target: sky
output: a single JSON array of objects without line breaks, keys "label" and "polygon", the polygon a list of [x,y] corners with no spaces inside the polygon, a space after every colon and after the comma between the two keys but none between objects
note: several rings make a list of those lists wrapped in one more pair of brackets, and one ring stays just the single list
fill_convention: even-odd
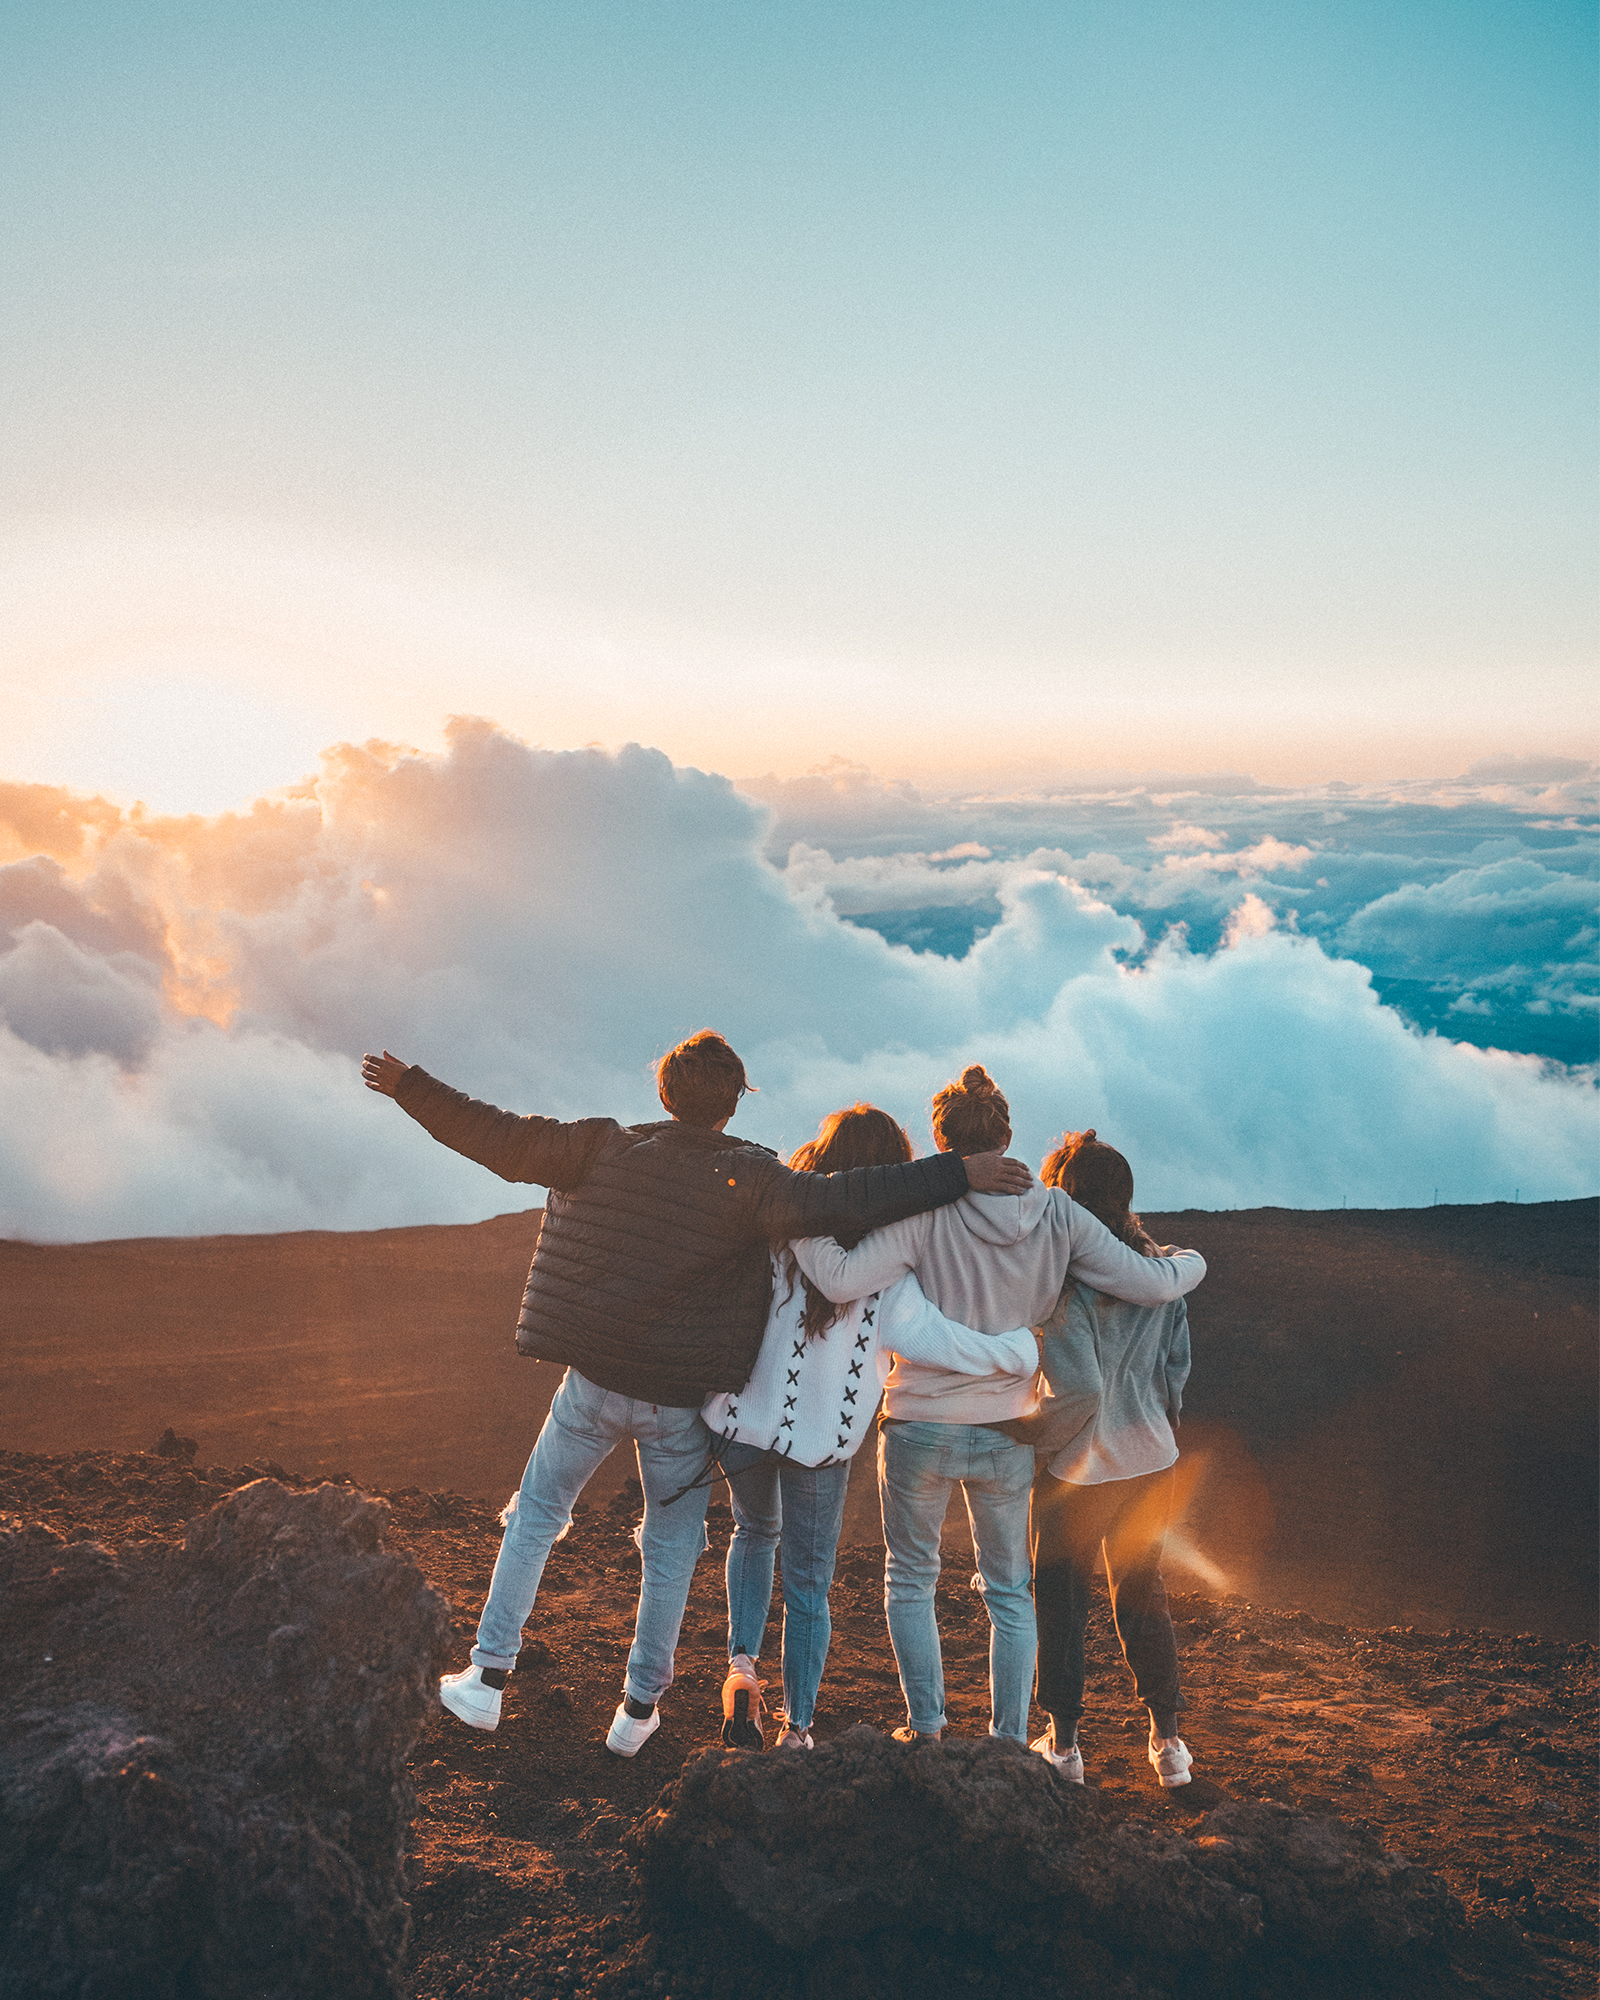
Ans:
[{"label": "sky", "polygon": [[927,785],[1043,784],[1062,768],[1239,769],[1274,782],[1442,777],[1491,755],[1594,754],[1596,20],[1579,4],[1091,4],[611,5],[47,5],[9,0],[0,92],[7,444],[0,470],[7,776],[212,812],[307,776],[329,743],[380,737],[438,750],[450,713],[478,713],[551,748],[636,740],[711,771],[795,776],[835,755]]},{"label": "sky", "polygon": [[885,5],[58,5],[0,0],[0,291],[0,1089],[0,1232],[44,1239],[466,1219],[536,1200],[444,1155],[355,1081],[360,1050],[381,1043],[519,1109],[651,1116],[650,1059],[708,1021],[733,1034],[761,1084],[738,1129],[787,1150],[839,1101],[879,1098],[927,1145],[927,1096],[971,1059],[1001,1076],[1027,1157],[1086,1122],[1125,1144],[1147,1206],[1401,1205],[1595,1192],[1596,978],[1596,26],[1592,8],[1552,4]]}]

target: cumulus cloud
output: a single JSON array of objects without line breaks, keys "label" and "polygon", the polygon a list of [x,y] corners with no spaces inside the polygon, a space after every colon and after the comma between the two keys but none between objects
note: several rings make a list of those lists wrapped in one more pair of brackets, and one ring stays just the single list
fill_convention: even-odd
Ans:
[{"label": "cumulus cloud", "polygon": [[[987,859],[956,839],[885,857],[799,851],[783,870],[765,858],[763,812],[726,782],[635,747],[616,753],[534,751],[482,723],[458,723],[442,757],[375,744],[330,755],[320,780],[239,815],[174,821],[0,790],[0,818],[21,858],[0,869],[0,1072],[9,1112],[0,1141],[0,1227],[43,1239],[466,1219],[532,1199],[450,1155],[358,1084],[359,1052],[384,1045],[495,1102],[562,1115],[657,1116],[650,1061],[684,1033],[710,1022],[732,1036],[761,1087],[738,1120],[746,1134],[788,1150],[833,1106],[862,1097],[887,1104],[925,1146],[930,1091],[973,1059],[989,1064],[1012,1096],[1020,1151],[1036,1159],[1061,1129],[1093,1122],[1130,1152],[1147,1206],[1424,1202],[1437,1184],[1453,1200],[1592,1190],[1593,1092],[1532,1060],[1416,1034],[1377,999],[1368,970],[1284,926],[1264,864],[1267,836],[1189,860],[1232,864],[1226,949],[1192,949],[1181,926],[1157,943],[1058,847]],[[840,916],[850,898],[929,897],[952,886],[995,907],[994,927],[960,959],[911,952]],[[1509,857],[1472,870],[1478,895],[1523,895],[1529,925],[1567,922]],[[1389,950],[1403,954],[1469,890],[1373,919]],[[1277,868],[1301,867],[1295,842]]]},{"label": "cumulus cloud", "polygon": [[1185,850],[1192,849],[1221,849],[1227,845],[1227,835],[1191,824],[1175,824],[1162,833],[1147,836],[1148,845],[1157,849]]},{"label": "cumulus cloud", "polygon": [[[764,796],[776,815],[765,849],[775,861],[788,855],[790,880],[838,912],[918,949],[959,956],[999,918],[996,884],[1017,868],[1042,868],[1091,889],[1140,922],[1152,940],[1178,927],[1197,950],[1222,948],[1245,897],[1256,896],[1282,924],[1375,968],[1382,996],[1414,1024],[1492,1046],[1588,1065],[1600,1055],[1600,989],[1593,950],[1582,927],[1538,936],[1491,882],[1453,926],[1429,916],[1408,955],[1389,933],[1407,919],[1406,902],[1452,878],[1498,862],[1522,860],[1544,870],[1550,897],[1582,903],[1595,872],[1595,768],[1569,757],[1497,761],[1460,777],[1382,786],[1332,782],[1303,789],[1221,784],[1169,792],[1157,778],[1096,773],[1095,785],[1066,781],[1035,795],[927,797],[882,785],[860,766],[839,766],[832,779],[769,783]],[[993,864],[963,871],[939,864],[959,856]],[[1363,914],[1396,893],[1402,904]],[[1196,818],[1177,814],[1184,804],[1204,807]],[[863,802],[888,815],[873,821]]]},{"label": "cumulus cloud", "polygon": [[1519,854],[1453,873],[1432,884],[1409,883],[1374,900],[1343,925],[1339,940],[1350,952],[1378,969],[1428,976],[1503,977],[1509,968],[1534,966],[1593,952],[1600,933],[1596,920],[1596,888],[1594,880],[1550,870],[1534,858]]}]

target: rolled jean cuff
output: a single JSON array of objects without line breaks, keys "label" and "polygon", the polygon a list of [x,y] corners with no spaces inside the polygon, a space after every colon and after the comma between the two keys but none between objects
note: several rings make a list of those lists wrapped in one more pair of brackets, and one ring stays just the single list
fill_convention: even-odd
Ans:
[{"label": "rolled jean cuff", "polygon": [[471,1664],[482,1668],[511,1671],[515,1669],[517,1662],[517,1655],[505,1656],[491,1653],[474,1644],[470,1656]]}]

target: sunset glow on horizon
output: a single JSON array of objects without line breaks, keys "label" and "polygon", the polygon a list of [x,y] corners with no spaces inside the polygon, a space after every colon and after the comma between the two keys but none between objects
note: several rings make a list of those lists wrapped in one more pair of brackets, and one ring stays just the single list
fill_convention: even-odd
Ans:
[{"label": "sunset glow on horizon", "polygon": [[4,84],[12,420],[0,490],[7,721],[0,774],[186,811],[235,807],[311,773],[326,746],[376,737],[437,749],[449,714],[476,714],[551,748],[637,741],[712,772],[793,777],[834,757],[937,789],[1044,789],[1060,769],[1247,773],[1266,783],[1444,778],[1488,758],[1595,753],[1594,22],[1587,8],[1342,4],[1301,16],[1163,7],[578,8],[196,10],[172,0],[146,9],[22,7]]}]

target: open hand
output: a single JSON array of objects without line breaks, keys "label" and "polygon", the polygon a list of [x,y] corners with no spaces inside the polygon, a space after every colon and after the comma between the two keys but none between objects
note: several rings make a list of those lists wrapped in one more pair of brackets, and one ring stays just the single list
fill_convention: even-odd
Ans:
[{"label": "open hand", "polygon": [[381,1057],[366,1053],[362,1060],[362,1078],[367,1088],[393,1098],[396,1094],[399,1082],[410,1066],[385,1050]]},{"label": "open hand", "polygon": [[1019,1195],[1026,1192],[1033,1182],[1033,1174],[1025,1164],[1000,1154],[991,1152],[967,1157],[964,1162],[970,1191],[1006,1195]]}]

